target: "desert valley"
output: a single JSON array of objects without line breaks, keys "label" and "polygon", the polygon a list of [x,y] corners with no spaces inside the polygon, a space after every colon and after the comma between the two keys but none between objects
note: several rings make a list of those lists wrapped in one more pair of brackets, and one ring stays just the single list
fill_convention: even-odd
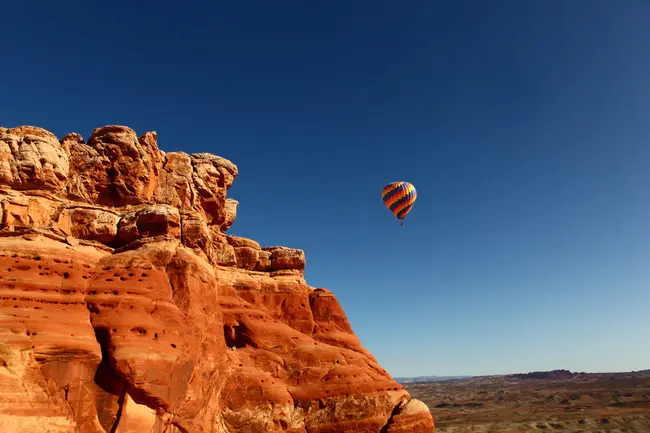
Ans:
[{"label": "desert valley", "polygon": [[506,433],[540,431],[573,432],[650,433],[650,370],[625,373],[573,373],[566,370],[557,371],[495,376],[485,376],[451,380],[405,383],[406,388],[413,397],[421,400],[429,406],[436,422],[436,431],[442,433],[494,433],[499,432]]}]

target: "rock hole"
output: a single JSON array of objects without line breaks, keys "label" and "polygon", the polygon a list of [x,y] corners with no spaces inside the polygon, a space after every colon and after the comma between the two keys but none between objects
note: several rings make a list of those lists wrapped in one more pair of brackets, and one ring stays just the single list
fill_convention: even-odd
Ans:
[{"label": "rock hole", "polygon": [[14,255],[13,253],[11,257],[14,258],[18,257],[18,254],[14,253]]},{"label": "rock hole", "polygon": [[112,295],[118,295],[118,292],[116,291],[111,292],[114,294]]},{"label": "rock hole", "polygon": [[31,335],[30,331],[26,331],[26,335],[29,336]]},{"label": "rock hole", "polygon": [[147,273],[143,273],[142,272],[141,277],[148,277],[148,274]]},{"label": "rock hole", "polygon": [[134,273],[132,272],[128,274],[129,277],[133,277],[134,275]]},{"label": "rock hole", "polygon": [[35,261],[40,261],[41,259],[41,257],[39,256],[37,256],[35,257],[34,258]]},{"label": "rock hole", "polygon": [[141,327],[136,327],[131,329],[132,332],[136,332],[141,335],[146,335],[147,332],[145,328]]},{"label": "rock hole", "polygon": [[235,326],[229,325],[224,325],[224,336],[226,343],[227,347],[243,348],[249,345],[255,347],[257,347],[247,334],[247,328],[240,324]]},{"label": "rock hole", "polygon": [[64,271],[63,276],[64,279],[68,279],[70,276],[71,275],[67,272],[65,272]]},{"label": "rock hole", "polygon": [[107,282],[111,282],[114,280],[110,278],[108,278],[104,280]]},{"label": "rock hole", "polygon": [[287,430],[288,426],[288,423],[286,421],[282,420],[279,421],[280,426],[283,430]]},{"label": "rock hole", "polygon": [[176,348],[176,345],[172,343],[171,346],[172,348]]}]

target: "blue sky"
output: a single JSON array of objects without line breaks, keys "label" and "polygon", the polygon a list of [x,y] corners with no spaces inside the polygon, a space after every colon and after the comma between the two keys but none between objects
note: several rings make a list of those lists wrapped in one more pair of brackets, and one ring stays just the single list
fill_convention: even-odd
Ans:
[{"label": "blue sky", "polygon": [[[650,368],[650,73],[650,4],[642,1],[408,1],[152,2],[53,2],[24,0],[3,6],[0,126],[37,125],[62,135],[75,130],[87,138],[95,126],[124,123],[140,133],[156,129],[163,151],[213,152],[238,164],[241,173],[229,194],[242,202],[232,234],[254,238],[265,245],[281,244],[306,250],[308,282],[331,289],[338,297],[361,341],[394,376],[510,373],[563,368],[580,371],[620,371]],[[419,197],[403,228],[381,201],[381,187],[395,180],[411,181]]]}]

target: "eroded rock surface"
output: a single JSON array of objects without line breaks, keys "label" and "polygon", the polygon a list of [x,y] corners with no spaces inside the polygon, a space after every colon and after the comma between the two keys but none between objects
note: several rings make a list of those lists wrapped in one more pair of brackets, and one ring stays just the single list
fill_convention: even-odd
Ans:
[{"label": "eroded rock surface", "polygon": [[111,125],[94,130],[87,143],[79,134],[69,134],[60,140],[49,132],[37,127],[0,128],[0,431],[107,433],[172,432],[249,433],[434,432],[433,420],[426,405],[411,398],[360,343],[335,297],[329,290],[312,288],[304,281],[305,255],[301,250],[283,247],[262,247],[253,240],[225,234],[236,219],[238,202],[226,196],[239,171],[228,159],[209,154],[164,153],[158,149],[155,131],[139,136],[128,127]]}]

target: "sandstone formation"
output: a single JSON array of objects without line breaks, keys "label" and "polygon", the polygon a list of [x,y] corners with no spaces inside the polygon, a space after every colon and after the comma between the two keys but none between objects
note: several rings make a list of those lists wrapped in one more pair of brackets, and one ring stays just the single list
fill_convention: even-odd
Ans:
[{"label": "sandstone formation", "polygon": [[74,132],[60,139],[37,127],[0,128],[0,432],[83,433],[197,432],[234,433],[434,432],[433,421],[427,406],[411,397],[360,343],[335,297],[329,290],[310,287],[304,280],[305,254],[300,250],[276,246],[262,248],[256,241],[225,234],[236,218],[238,202],[225,196],[239,172],[231,161],[209,154],[166,153],[158,149],[155,131],[140,136],[123,125],[96,128],[87,142]]}]

